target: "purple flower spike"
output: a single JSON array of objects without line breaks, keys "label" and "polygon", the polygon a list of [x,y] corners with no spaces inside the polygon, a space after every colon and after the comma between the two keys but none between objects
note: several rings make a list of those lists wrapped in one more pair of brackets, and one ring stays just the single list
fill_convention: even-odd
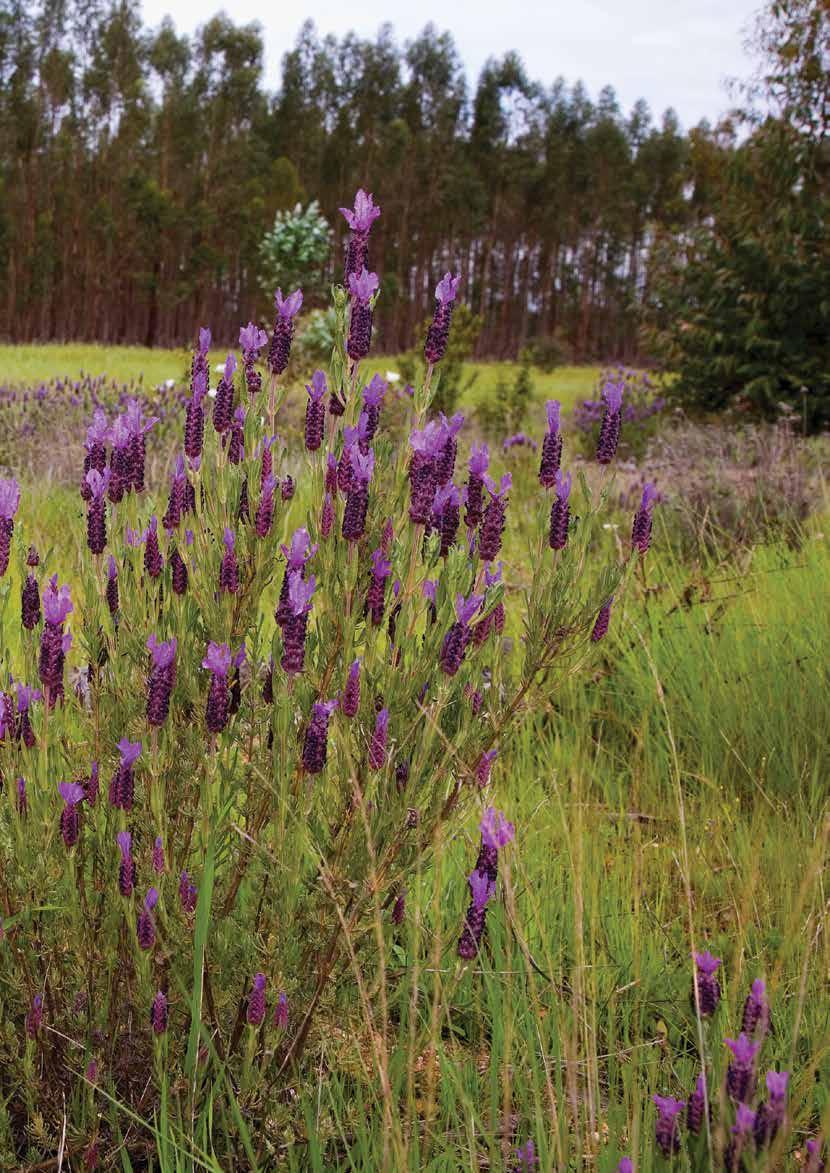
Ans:
[{"label": "purple flower spike", "polygon": [[355,196],[354,210],[344,208],[340,209],[351,230],[351,234],[346,253],[344,277],[344,284],[348,289],[350,277],[364,270],[368,257],[368,243],[370,230],[374,221],[381,213],[379,207],[374,204],[372,194],[360,189]]},{"label": "purple flower spike", "polygon": [[381,549],[377,548],[372,554],[372,568],[370,574],[370,580],[366,598],[366,607],[373,626],[381,626],[384,616],[386,580],[391,574],[391,562],[385,559]]},{"label": "purple flower spike", "polygon": [[198,899],[198,890],[191,880],[186,870],[181,873],[179,884],[179,895],[181,906],[186,915],[192,915],[196,910]]},{"label": "purple flower spike", "polygon": [[498,750],[495,748],[482,754],[477,764],[475,774],[479,788],[484,789],[488,784],[489,786],[492,764],[498,754]]},{"label": "purple flower spike", "polygon": [[490,498],[484,511],[479,533],[479,556],[484,562],[495,561],[501,548],[503,534],[506,522],[507,494],[512,484],[511,474],[507,473],[503,477],[498,488],[492,478],[485,476],[484,481]]},{"label": "purple flower spike", "polygon": [[610,617],[613,600],[613,596],[600,608],[590,637],[592,642],[599,642],[604,638],[608,631],[610,623]]},{"label": "purple flower spike", "polygon": [[223,538],[224,552],[220,565],[219,578],[219,592],[235,594],[239,591],[239,572],[237,559],[235,551],[235,535],[231,529],[225,526]]},{"label": "purple flower spike", "polygon": [[767,1073],[765,1081],[769,1098],[758,1107],[753,1131],[756,1147],[762,1148],[773,1140],[784,1123],[786,1116],[786,1108],[789,1073],[771,1070]]},{"label": "purple flower spike", "polygon": [[551,508],[549,532],[549,543],[551,550],[563,550],[567,544],[570,516],[569,498],[572,480],[570,473],[563,475],[561,470],[556,470],[554,480],[556,487],[556,494]]},{"label": "purple flower spike", "polygon": [[360,702],[360,661],[356,659],[351,665],[345,687],[343,692],[341,710],[344,716],[352,718],[357,714]]},{"label": "purple flower spike", "polygon": [[377,713],[375,726],[369,745],[368,761],[371,769],[376,770],[382,769],[386,763],[389,714],[389,710],[385,707]]},{"label": "purple flower spike", "polygon": [[275,307],[276,313],[268,358],[269,369],[273,375],[280,375],[287,369],[294,329],[294,318],[301,308],[303,300],[302,290],[297,289],[285,299],[280,288],[275,295]]},{"label": "purple flower spike", "polygon": [[326,491],[321,512],[320,525],[320,537],[325,540],[330,536],[334,522],[334,506],[331,494]]},{"label": "purple flower spike", "polygon": [[10,559],[11,541],[14,528],[14,517],[19,506],[20,490],[18,483],[14,478],[8,479],[0,478],[0,578],[6,573]]},{"label": "purple flower spike", "polygon": [[58,783],[58,791],[65,804],[60,816],[60,829],[67,849],[71,849],[78,841],[80,829],[80,819],[77,807],[85,797],[85,789],[80,783]]},{"label": "purple flower spike", "polygon": [[281,666],[290,676],[302,672],[304,665],[305,647],[308,617],[311,607],[311,601],[316,585],[315,577],[311,575],[308,580],[304,580],[300,571],[294,571],[289,576],[289,586],[288,593],[290,616],[283,626],[283,653],[281,659]]},{"label": "purple flower spike", "polygon": [[43,996],[39,994],[35,995],[30,1009],[26,1017],[25,1028],[27,1037],[31,1039],[35,1039],[39,1032],[42,1023],[43,1007]]},{"label": "purple flower spike", "polygon": [[37,579],[31,571],[26,577],[21,588],[21,621],[24,628],[30,631],[34,629],[40,621],[41,615],[40,593]]},{"label": "purple flower spike", "polygon": [[309,397],[306,407],[305,428],[305,446],[308,451],[317,451],[322,445],[325,418],[325,405],[323,400],[327,390],[327,384],[325,374],[322,370],[316,370],[313,375],[311,384],[305,386]]},{"label": "purple flower spike", "polygon": [[752,983],[750,992],[744,1004],[742,1019],[742,1032],[747,1035],[758,1035],[764,1038],[769,1028],[770,1014],[768,1001],[766,995],[766,986],[763,980],[757,979]]},{"label": "purple flower spike", "polygon": [[162,574],[163,562],[159,546],[157,533],[158,525],[157,519],[154,514],[150,519],[150,523],[143,536],[144,544],[144,569],[151,578],[157,578]]},{"label": "purple flower spike", "polygon": [[432,366],[439,362],[446,352],[454,307],[461,279],[459,275],[454,277],[448,271],[437,286],[435,292],[435,303],[432,321],[427,332],[424,352],[427,363]]},{"label": "purple flower spike", "polygon": [[379,287],[379,280],[376,273],[369,273],[364,265],[358,276],[354,271],[350,273],[348,279],[348,288],[351,295],[351,304],[347,350],[349,357],[356,362],[366,357],[370,350],[372,330],[372,300]]},{"label": "purple flower spike", "polygon": [[277,1029],[286,1030],[288,1023],[288,1002],[286,994],[282,991],[277,1000],[274,1016],[274,1025]]},{"label": "purple flower spike", "polygon": [[273,520],[274,493],[276,486],[276,481],[273,475],[268,475],[261,484],[260,498],[255,517],[255,528],[258,538],[266,538],[270,532]]},{"label": "purple flower spike", "polygon": [[155,943],[155,923],[152,913],[158,901],[158,891],[154,888],[150,888],[145,898],[143,908],[139,915],[137,923],[137,937],[140,948],[144,951],[149,951]]},{"label": "purple flower spike", "polygon": [[688,1101],[686,1117],[687,1128],[691,1135],[695,1136],[699,1135],[706,1114],[708,1110],[708,1106],[705,1075],[701,1073],[697,1079],[695,1089]]},{"label": "purple flower spike", "polygon": [[678,1152],[680,1148],[680,1139],[678,1133],[678,1118],[686,1103],[671,1097],[665,1097],[654,1095],[653,1100],[658,1112],[655,1128],[655,1140],[663,1156],[668,1159]]},{"label": "purple flower spike", "polygon": [[313,704],[311,717],[307,727],[303,746],[302,761],[304,769],[311,775],[316,775],[322,772],[325,766],[327,758],[327,744],[329,720],[332,713],[338,706],[338,700],[321,701]]},{"label": "purple flower spike", "polygon": [[230,429],[232,424],[234,408],[234,376],[237,364],[237,360],[233,354],[229,353],[226,359],[223,375],[217,387],[213,410],[213,426],[217,433],[222,435]]},{"label": "purple flower spike", "polygon": [[153,1000],[150,1013],[150,1019],[153,1031],[158,1036],[166,1033],[168,1022],[168,1001],[166,996],[162,991],[158,991]]},{"label": "purple flower spike", "polygon": [[635,514],[632,527],[632,548],[642,555],[647,553],[650,545],[652,530],[652,514],[654,505],[659,495],[654,483],[649,482],[644,487],[640,506]]},{"label": "purple flower spike", "polygon": [[109,787],[109,803],[117,809],[132,810],[134,794],[134,766],[141,752],[142,747],[140,742],[132,743],[124,737],[118,744],[121,761],[111,779]]},{"label": "purple flower spike", "polygon": [[264,1019],[266,1010],[265,992],[267,979],[263,973],[257,973],[254,979],[252,989],[249,995],[246,1016],[248,1024],[255,1027],[260,1026]]},{"label": "purple flower spike", "polygon": [[175,660],[177,648],[177,641],[174,637],[168,641],[159,641],[154,633],[147,639],[147,647],[151,654],[151,668],[147,691],[146,712],[148,724],[152,727],[160,727],[168,717],[170,700],[176,677]]},{"label": "purple flower spike", "polygon": [[206,722],[209,732],[216,734],[222,732],[227,725],[230,701],[227,678],[231,665],[231,651],[227,644],[218,644],[211,641],[208,645],[207,653],[201,665],[212,673],[206,708]]},{"label": "purple flower spike", "polygon": [[497,810],[493,807],[488,807],[480,825],[482,840],[485,846],[497,851],[502,849],[515,839],[515,826],[505,818],[502,812]]},{"label": "purple flower spike", "polygon": [[721,994],[720,986],[715,974],[722,963],[721,959],[713,956],[710,951],[694,954],[696,973],[696,981],[701,1017],[712,1017],[719,1003]]},{"label": "purple flower spike", "polygon": [[473,445],[468,465],[469,476],[466,488],[466,496],[465,525],[470,529],[476,528],[481,521],[484,509],[483,498],[484,479],[489,466],[489,451],[486,444],[479,445]]},{"label": "purple flower spike", "polygon": [[436,480],[438,485],[445,485],[451,481],[454,473],[458,447],[457,437],[464,423],[464,415],[459,412],[449,419],[444,414],[440,413],[440,424],[442,431],[442,441],[438,451],[436,465]]},{"label": "purple flower spike", "polygon": [[470,624],[484,599],[483,595],[472,595],[466,601],[462,594],[457,594],[455,605],[457,619],[446,634],[441,649],[439,660],[444,673],[452,677],[457,673],[463,661],[471,635]]},{"label": "purple flower spike", "polygon": [[446,558],[455,541],[460,521],[460,503],[461,499],[459,491],[455,485],[449,483],[438,489],[435,495],[433,506],[433,524],[440,534],[440,556]]},{"label": "purple flower spike", "polygon": [[524,1145],[516,1149],[517,1164],[516,1169],[517,1173],[531,1173],[539,1167],[539,1159],[536,1153],[534,1141],[529,1138]]},{"label": "purple flower spike", "polygon": [[742,1032],[736,1040],[726,1038],[725,1043],[732,1052],[732,1058],[727,1071],[727,1091],[733,1100],[740,1103],[746,1103],[752,1096],[756,1082],[755,1059],[761,1046],[761,1041],[753,1041]]},{"label": "purple flower spike", "polygon": [[823,1142],[820,1137],[817,1139],[812,1138],[807,1140],[806,1144],[806,1148],[808,1156],[807,1162],[804,1168],[806,1173],[825,1173],[826,1164],[822,1157],[823,1147]]},{"label": "purple flower spike", "polygon": [[43,593],[42,606],[45,623],[41,635],[39,654],[38,674],[50,710],[64,696],[64,685],[63,680],[65,657],[71,638],[64,631],[63,625],[73,608],[68,585],[58,586],[56,574],[49,581]]},{"label": "purple flower spike", "polygon": [[621,420],[621,409],[624,386],[623,382],[616,383],[612,381],[606,384],[602,392],[605,408],[601,425],[597,449],[597,461],[601,464],[606,465],[610,463],[616,452],[620,436]]},{"label": "purple flower spike", "polygon": [[634,1166],[631,1158],[625,1156],[620,1161],[617,1167],[617,1173],[634,1173]]},{"label": "purple flower spike", "polygon": [[495,890],[495,878],[491,877],[487,871],[476,868],[467,879],[471,895],[471,902],[466,913],[464,925],[458,945],[458,956],[464,960],[473,960],[478,954],[485,927],[487,905]]},{"label": "purple flower spike", "polygon": [[155,838],[152,854],[152,866],[156,874],[161,875],[166,871],[166,867],[165,856],[162,837],[160,835]]},{"label": "purple flower spike", "polygon": [[126,898],[131,897],[136,881],[136,865],[131,853],[131,845],[132,837],[130,832],[124,831],[115,835],[121,856],[118,881],[120,894]]}]

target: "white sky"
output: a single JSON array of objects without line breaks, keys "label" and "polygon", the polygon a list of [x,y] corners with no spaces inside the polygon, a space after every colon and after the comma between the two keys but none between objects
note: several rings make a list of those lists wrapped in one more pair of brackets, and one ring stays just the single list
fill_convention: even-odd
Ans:
[{"label": "white sky", "polygon": [[640,97],[645,98],[656,117],[671,104],[687,128],[704,117],[713,119],[731,105],[723,83],[730,76],[745,77],[752,68],[743,44],[761,0],[535,0],[391,0],[380,6],[364,0],[307,0],[298,4],[242,0],[143,0],[144,19],[153,26],[169,13],[180,32],[190,32],[224,6],[237,24],[258,20],[265,30],[267,85],[276,88],[282,53],[292,46],[303,20],[311,17],[320,33],[341,35],[350,30],[371,38],[385,20],[392,24],[399,43],[415,35],[431,20],[438,29],[451,31],[473,85],[486,58],[514,48],[523,57],[529,76],[548,85],[560,74],[570,83],[582,78],[594,98],[604,84],[612,84],[625,111]]}]

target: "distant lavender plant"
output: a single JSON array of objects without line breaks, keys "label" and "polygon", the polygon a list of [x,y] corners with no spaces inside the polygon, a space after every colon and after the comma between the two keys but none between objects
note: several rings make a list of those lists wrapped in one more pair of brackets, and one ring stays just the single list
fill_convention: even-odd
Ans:
[{"label": "distant lavender plant", "polygon": [[427,332],[424,354],[429,367],[435,365],[443,358],[447,348],[454,306],[461,280],[460,275],[454,277],[448,271],[435,288],[435,304],[432,321]]},{"label": "distant lavender plant", "polygon": [[533,1139],[528,1139],[524,1145],[516,1149],[516,1156],[517,1160],[516,1169],[516,1173],[533,1173],[539,1166],[539,1159],[536,1153],[535,1145]]}]

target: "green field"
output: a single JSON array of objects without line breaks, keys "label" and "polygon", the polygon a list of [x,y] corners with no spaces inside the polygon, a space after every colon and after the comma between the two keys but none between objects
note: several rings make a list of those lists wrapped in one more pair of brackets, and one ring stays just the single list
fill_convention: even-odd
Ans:
[{"label": "green field", "polygon": [[[516,823],[516,839],[502,866],[500,896],[489,917],[486,948],[470,970],[458,966],[455,950],[478,836],[474,812],[437,844],[431,862],[410,881],[405,925],[393,930],[380,907],[371,926],[378,947],[352,956],[314,1025],[303,1068],[260,1092],[223,1059],[240,994],[239,974],[276,963],[287,974],[302,973],[305,943],[274,924],[245,939],[230,922],[217,928],[210,949],[217,1026],[204,1036],[211,1063],[200,1117],[188,1120],[181,1073],[171,1059],[157,1105],[129,1114],[113,1088],[74,1114],[69,1148],[77,1154],[96,1114],[119,1122],[133,1143],[150,1138],[162,1170],[248,1168],[255,1149],[261,1169],[514,1170],[516,1146],[533,1137],[542,1169],[612,1171],[627,1153],[638,1171],[720,1169],[729,1127],[724,1037],[737,1037],[743,1002],[753,978],[766,980],[773,1020],[760,1066],[790,1071],[788,1121],[771,1148],[745,1169],[798,1168],[806,1139],[830,1128],[830,939],[827,932],[830,612],[826,602],[830,557],[820,514],[807,521],[795,542],[768,535],[750,546],[691,551],[679,541],[669,500],[656,511],[652,551],[614,611],[610,634],[597,651],[554,662],[533,702],[501,744],[489,799]],[[83,601],[95,598],[96,579],[84,570],[84,509],[76,491],[25,486],[19,523],[80,600],[71,626],[82,634],[69,658],[80,667],[96,635]],[[0,348],[1,377],[18,381],[86,370],[154,382],[183,373],[185,353],[85,347]],[[504,555],[508,568],[506,659],[522,644],[522,599],[539,569],[527,557],[539,497],[535,456],[517,454]],[[716,1090],[711,1142],[689,1139],[671,1167],[655,1149],[653,1093],[688,1097],[703,1052]],[[721,958],[722,1002],[714,1018],[699,1023],[690,1002],[693,951],[707,948]],[[13,569],[0,593],[4,672],[31,654],[18,639],[19,572]],[[627,537],[631,515],[611,495],[608,523],[598,531],[585,572],[588,582]],[[536,396],[570,402],[592,391],[596,368],[569,368],[536,378]],[[73,879],[34,859],[30,865],[56,908],[73,901]],[[297,496],[278,524],[286,538],[315,506],[310,482],[299,480]],[[31,1161],[50,1155],[61,1126],[53,1111],[38,1136],[30,1132]],[[25,991],[0,943],[0,990],[20,1005]],[[35,1078],[10,1025],[0,1037],[0,1056]],[[61,725],[53,751],[68,768],[76,759],[72,727]],[[477,397],[516,368],[480,363]],[[9,1112],[0,1096],[0,1165],[11,1168]],[[271,857],[265,873],[279,890],[295,861]],[[176,1029],[186,1033],[188,989],[175,994]],[[204,755],[202,733],[188,729],[185,755]],[[259,602],[264,623],[273,625],[274,589]],[[112,1142],[106,1160],[126,1162],[129,1144]],[[71,974],[72,960],[55,950],[55,966]],[[12,851],[8,821],[0,852]],[[125,713],[136,698],[115,701]]]}]

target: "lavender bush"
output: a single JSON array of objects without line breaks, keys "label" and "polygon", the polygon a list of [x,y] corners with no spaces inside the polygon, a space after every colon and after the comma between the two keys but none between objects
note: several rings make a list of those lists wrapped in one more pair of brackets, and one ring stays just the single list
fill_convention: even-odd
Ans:
[{"label": "lavender bush", "polygon": [[[311,374],[304,395],[305,441],[289,452],[280,434],[286,370],[302,294],[277,292],[270,344],[249,326],[243,330],[241,362],[229,354],[209,410],[208,330],[200,333],[169,483],[156,499],[145,488],[155,420],[131,401],[114,420],[93,412],[84,449],[76,452],[89,543],[78,572],[30,558],[26,493],[4,483],[0,608],[12,651],[0,704],[0,778],[0,834],[5,850],[0,980],[8,1029],[0,1035],[0,1062],[13,1076],[11,1131],[22,1155],[36,1122],[40,1154],[58,1151],[65,1112],[70,1113],[73,1150],[113,1155],[123,1144],[120,1105],[146,1120],[173,1103],[182,1121],[205,1109],[225,1079],[249,1122],[240,1137],[268,1130],[269,1096],[284,1073],[302,1071],[307,1048],[345,999],[358,998],[355,973],[370,972],[378,949],[377,928],[405,922],[407,888],[428,869],[438,842],[474,815],[482,830],[478,858],[468,881],[470,906],[457,925],[456,969],[461,976],[487,945],[487,917],[496,917],[504,861],[522,835],[489,797],[497,778],[496,750],[515,722],[534,707],[545,677],[560,659],[574,672],[613,623],[610,610],[643,553],[631,546],[621,562],[587,570],[610,482],[606,477],[598,500],[562,470],[538,488],[531,548],[519,555],[535,570],[525,592],[512,591],[511,478],[491,466],[486,447],[467,453],[461,417],[430,416],[431,398],[450,331],[460,280],[449,273],[440,281],[425,347],[425,374],[411,401],[407,444],[394,445],[384,433],[383,381],[364,387],[359,363],[369,349],[378,278],[371,268],[372,197],[357,193],[347,264],[348,282],[333,292],[339,334],[329,370]],[[89,1111],[89,1064],[109,1096]],[[32,579],[40,592],[42,616],[31,600],[21,609],[20,586]],[[569,503],[579,494],[580,525],[569,532]],[[614,457],[614,428],[601,446],[604,463]],[[523,638],[502,644],[505,626]],[[548,435],[559,413],[547,411]]]}]

